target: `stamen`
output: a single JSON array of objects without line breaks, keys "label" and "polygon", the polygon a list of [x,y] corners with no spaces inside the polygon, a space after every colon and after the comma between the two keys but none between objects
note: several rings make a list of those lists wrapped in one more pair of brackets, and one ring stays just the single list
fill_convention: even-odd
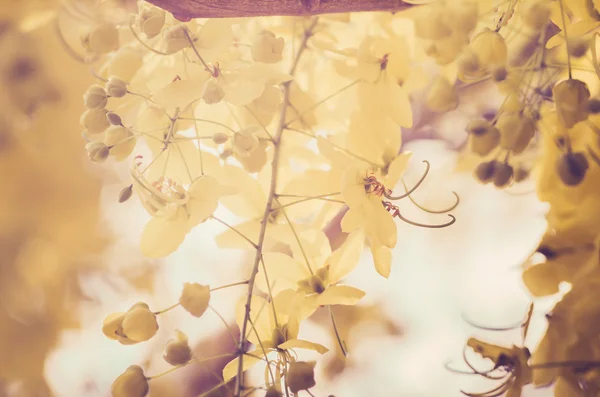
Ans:
[{"label": "stamen", "polygon": [[423,160],[423,161],[426,165],[426,169],[420,180],[417,182],[415,186],[404,194],[403,194],[399,196],[391,196],[391,194],[384,193],[384,196],[390,200],[399,200],[408,197],[413,193],[416,191],[426,178],[430,169],[430,164],[427,160]]}]

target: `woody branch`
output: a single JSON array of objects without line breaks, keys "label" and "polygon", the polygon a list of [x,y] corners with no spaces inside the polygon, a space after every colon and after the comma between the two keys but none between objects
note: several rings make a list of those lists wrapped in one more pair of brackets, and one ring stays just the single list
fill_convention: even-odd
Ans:
[{"label": "woody branch", "polygon": [[402,0],[147,0],[151,3],[172,13],[179,19],[200,18],[223,18],[278,15],[283,16],[310,16],[320,14],[367,11],[387,11],[396,12],[412,6]]}]

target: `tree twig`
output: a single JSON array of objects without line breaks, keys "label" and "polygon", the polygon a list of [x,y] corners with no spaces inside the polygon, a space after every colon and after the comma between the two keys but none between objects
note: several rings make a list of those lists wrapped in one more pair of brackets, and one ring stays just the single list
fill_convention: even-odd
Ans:
[{"label": "tree twig", "polygon": [[[276,194],[276,186],[281,148],[280,142],[286,120],[287,110],[289,103],[290,89],[289,91],[290,81],[283,84],[284,97],[280,113],[278,127],[273,139],[274,148],[273,155],[271,176],[269,192],[261,222],[261,226],[253,265],[251,273],[248,279],[248,289],[246,298],[244,319],[241,326],[240,340],[238,346],[238,355],[239,359],[236,386],[234,396],[240,397],[243,389],[243,365],[244,347],[247,337],[247,330],[250,317],[251,305],[255,281],[262,256],[262,250],[266,234],[267,223],[272,211],[273,204]],[[302,42],[293,61],[290,71],[290,75],[294,75],[296,69],[302,54],[307,47],[307,43],[317,23],[317,17],[304,33]]]},{"label": "tree twig", "polygon": [[175,17],[184,21],[193,18],[223,18],[276,15],[285,16],[313,16],[319,14],[352,12],[369,11],[386,11],[397,12],[412,6],[402,0],[147,0],[151,3],[173,13]]}]

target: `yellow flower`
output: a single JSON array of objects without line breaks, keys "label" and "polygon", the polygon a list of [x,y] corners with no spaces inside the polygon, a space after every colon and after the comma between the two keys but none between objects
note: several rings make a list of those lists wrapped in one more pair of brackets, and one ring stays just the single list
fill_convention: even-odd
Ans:
[{"label": "yellow flower", "polygon": [[397,184],[408,165],[412,153],[402,153],[392,160],[385,168],[386,174],[380,169],[374,170],[367,166],[356,166],[349,169],[345,172],[342,183],[342,196],[349,208],[341,222],[342,230],[348,233],[360,228],[364,230],[368,238],[376,269],[384,278],[389,276],[391,265],[391,248],[395,247],[397,238],[397,228],[392,215],[386,209],[383,204],[381,195],[376,192],[370,192],[367,183],[367,178],[373,177],[387,188],[392,188]]},{"label": "yellow flower", "polygon": [[[249,325],[247,340],[255,345],[256,349],[243,355],[243,370],[245,371],[252,367],[262,360],[266,354],[273,352],[284,353],[288,350],[299,348],[312,350],[322,354],[326,353],[328,349],[320,344],[298,339],[299,327],[300,322],[311,314],[306,308],[304,295],[289,289],[281,292],[274,297],[272,303],[261,297],[255,295],[252,300],[250,312],[254,329]],[[223,371],[224,382],[237,375],[239,356],[226,365]],[[238,325],[242,328],[245,315],[245,296],[237,308],[236,317]]]},{"label": "yellow flower", "polygon": [[410,69],[408,61],[408,47],[403,38],[395,36],[389,39],[367,37],[360,46],[357,53],[358,74],[361,81],[358,88],[359,105],[362,111],[374,117],[390,117],[399,125],[403,127],[411,127],[413,122],[411,106],[408,94],[401,85],[407,81]]},{"label": "yellow flower", "polygon": [[[268,293],[267,278],[270,284],[272,293],[276,294],[281,291],[288,289],[294,289],[299,292],[306,295],[306,306],[314,311],[318,306],[329,305],[354,305],[364,296],[364,292],[356,288],[345,285],[339,285],[338,282],[350,273],[357,265],[363,247],[364,235],[361,231],[356,231],[350,234],[343,245],[324,259],[317,269],[310,269],[301,254],[291,257],[281,253],[267,253],[263,254],[265,269],[260,268],[257,277],[257,287]],[[306,250],[308,244],[303,244]]]},{"label": "yellow flower", "polygon": [[134,183],[133,187],[139,195],[142,203],[146,209],[153,217],[146,225],[141,237],[141,251],[145,256],[153,258],[163,257],[175,251],[184,240],[188,232],[194,227],[208,219],[218,207],[218,199],[226,192],[222,185],[214,178],[209,176],[203,176],[195,180],[187,191],[173,180],[164,179],[151,185],[141,173],[136,165],[132,173]]}]

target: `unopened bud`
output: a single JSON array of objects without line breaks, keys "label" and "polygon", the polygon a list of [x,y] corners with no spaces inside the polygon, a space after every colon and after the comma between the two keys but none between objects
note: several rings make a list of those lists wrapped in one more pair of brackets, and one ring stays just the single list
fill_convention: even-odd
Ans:
[{"label": "unopened bud", "polygon": [[148,6],[144,6],[142,10],[140,11],[138,19],[139,28],[148,38],[152,38],[158,35],[161,31],[165,23],[166,14],[165,11],[157,7]]},{"label": "unopened bud", "polygon": [[166,346],[165,353],[163,357],[168,363],[174,366],[180,365],[189,362],[192,357],[191,349],[188,343],[188,339],[186,335],[180,331],[176,330],[176,339],[169,341]]},{"label": "unopened bud", "polygon": [[307,362],[297,361],[291,363],[286,376],[286,380],[289,388],[292,393],[297,393],[302,390],[307,390],[315,386],[316,384],[314,377],[314,370],[316,363],[316,361]]},{"label": "unopened bud", "polygon": [[588,161],[583,152],[570,152],[561,156],[557,161],[556,165],[558,174],[561,180],[568,186],[576,186],[582,182],[589,166]]},{"label": "unopened bud", "polygon": [[494,178],[493,182],[496,187],[500,188],[504,187],[508,185],[512,179],[513,175],[513,168],[508,163],[504,162],[505,163],[498,163],[495,168],[494,173]]},{"label": "unopened bud", "polygon": [[117,114],[113,112],[108,112],[106,115],[106,117],[109,123],[113,126],[122,126],[122,121],[121,117]]},{"label": "unopened bud", "polygon": [[111,387],[111,393],[113,397],[144,397],[148,394],[149,388],[148,380],[144,374],[143,370],[140,366],[132,365],[114,381]]},{"label": "unopened bud", "polygon": [[588,108],[590,92],[586,84],[582,81],[575,79],[568,79],[556,84],[553,89],[554,98],[556,105],[556,110],[559,122],[566,128],[570,128],[579,122],[588,119]]},{"label": "unopened bud", "polygon": [[499,162],[495,160],[490,160],[492,161],[484,162],[478,165],[475,171],[475,177],[481,182],[485,184],[490,182],[494,178],[495,170]]},{"label": "unopened bud", "polygon": [[103,87],[96,85],[89,87],[84,96],[84,104],[86,108],[91,109],[102,109],[106,107],[108,98],[107,99],[107,94]]},{"label": "unopened bud", "polygon": [[90,134],[97,134],[102,132],[106,130],[110,125],[107,116],[108,111],[105,109],[89,109],[84,112],[80,119],[80,124],[86,128]]},{"label": "unopened bud", "polygon": [[207,309],[210,301],[210,287],[207,285],[203,285],[196,283],[185,283],[181,296],[179,301],[182,307],[195,317],[201,317]]},{"label": "unopened bud", "polygon": [[109,156],[110,152],[110,148],[102,142],[89,142],[86,146],[88,156],[92,162],[100,163],[105,161]]},{"label": "unopened bud", "polygon": [[518,167],[514,172],[514,176],[513,177],[515,182],[517,183],[521,182],[525,180],[529,177],[530,171],[522,167]]},{"label": "unopened bud", "polygon": [[212,139],[215,144],[223,144],[227,142],[229,138],[229,136],[223,133],[218,132],[214,134],[213,133]]},{"label": "unopened bud", "polygon": [[208,104],[215,104],[220,102],[224,98],[225,94],[222,86],[216,79],[211,77],[205,82],[202,93],[202,99]]},{"label": "unopened bud", "polygon": [[117,77],[110,77],[108,81],[105,86],[106,91],[111,97],[120,98],[127,94],[127,85],[124,81]]},{"label": "unopened bud", "polygon": [[130,199],[132,195],[132,191],[133,185],[129,185],[121,190],[118,197],[118,201],[119,203],[123,203]]}]

